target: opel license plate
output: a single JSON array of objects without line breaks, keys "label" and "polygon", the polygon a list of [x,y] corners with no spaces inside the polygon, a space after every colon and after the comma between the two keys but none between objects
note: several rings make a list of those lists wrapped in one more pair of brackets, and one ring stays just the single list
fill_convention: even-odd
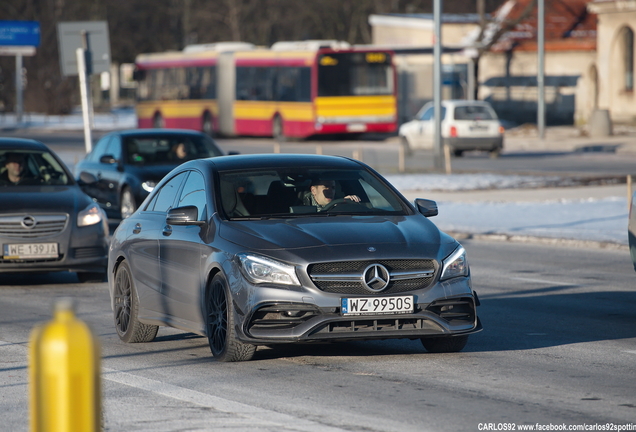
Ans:
[{"label": "opel license plate", "polygon": [[58,257],[58,243],[26,243],[22,244],[4,244],[3,257],[5,259],[33,259],[54,258]]},{"label": "opel license plate", "polygon": [[378,315],[397,314],[412,313],[414,310],[413,296],[397,296],[393,297],[382,297],[360,298],[341,298],[341,312],[343,316],[360,315]]}]

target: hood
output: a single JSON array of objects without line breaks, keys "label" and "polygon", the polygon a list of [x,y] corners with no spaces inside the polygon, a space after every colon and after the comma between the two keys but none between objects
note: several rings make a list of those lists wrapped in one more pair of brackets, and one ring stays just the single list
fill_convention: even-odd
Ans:
[{"label": "hood", "polygon": [[431,222],[422,215],[382,217],[374,216],[347,216],[298,218],[249,221],[228,221],[221,224],[219,235],[224,239],[250,250],[266,252],[276,250],[292,251],[297,255],[304,255],[303,251],[314,251],[321,248],[337,254],[336,249],[346,254],[372,246],[378,250],[393,254],[421,256],[423,255],[436,256],[442,244],[454,244],[455,240],[442,232]]},{"label": "hood", "polygon": [[92,200],[80,190],[78,186],[17,186],[15,187],[6,187],[0,188],[0,212],[5,213],[52,212],[61,212],[73,214],[78,210],[82,210],[87,206],[92,203]]}]

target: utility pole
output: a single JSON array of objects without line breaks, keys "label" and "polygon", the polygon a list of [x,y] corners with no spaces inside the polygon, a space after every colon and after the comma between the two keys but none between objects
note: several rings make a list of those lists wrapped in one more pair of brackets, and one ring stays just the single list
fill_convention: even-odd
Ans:
[{"label": "utility pole", "polygon": [[538,23],[537,34],[538,62],[537,84],[538,96],[537,118],[538,134],[541,140],[545,140],[545,123],[546,119],[545,108],[545,82],[544,84],[545,67],[544,63],[545,59],[545,0],[538,0]]},{"label": "utility pole", "polygon": [[441,116],[442,112],[441,105],[442,90],[441,69],[441,24],[442,4],[442,0],[434,0],[434,33],[435,37],[434,44],[433,96],[434,102],[434,168],[441,171],[445,166],[442,137],[441,136]]}]

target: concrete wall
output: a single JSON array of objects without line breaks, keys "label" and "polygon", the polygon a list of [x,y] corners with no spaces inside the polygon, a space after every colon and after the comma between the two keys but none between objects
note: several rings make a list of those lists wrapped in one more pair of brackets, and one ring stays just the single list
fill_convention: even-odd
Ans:
[{"label": "concrete wall", "polygon": [[[374,25],[372,39],[374,45],[401,46],[433,47],[434,43],[434,29],[432,21],[417,19],[416,21],[406,18],[402,18],[403,24],[396,23],[396,25]],[[445,46],[462,46],[467,36],[479,28],[476,24],[463,24],[445,23],[442,27],[442,41]]]},{"label": "concrete wall", "polygon": [[[482,56],[479,66],[479,98],[491,102],[501,118],[515,124],[536,123],[538,96],[537,80],[538,64],[538,56],[536,52],[515,51],[510,53],[488,53]],[[584,82],[589,74],[590,67],[594,65],[595,52],[571,51],[547,52],[545,55],[545,82],[546,124],[550,125],[575,123],[577,117],[576,110],[579,104],[576,100],[580,93],[584,93],[580,88],[580,82]],[[591,107],[581,101],[582,107],[591,111]]]},{"label": "concrete wall", "polygon": [[619,123],[636,123],[636,98],[633,90],[627,91],[625,87],[624,43],[621,36],[624,29],[629,28],[636,33],[636,4],[627,4],[623,2],[611,2],[598,11],[597,42],[598,51],[596,66],[598,73],[598,103],[600,109],[609,109],[613,121]]}]

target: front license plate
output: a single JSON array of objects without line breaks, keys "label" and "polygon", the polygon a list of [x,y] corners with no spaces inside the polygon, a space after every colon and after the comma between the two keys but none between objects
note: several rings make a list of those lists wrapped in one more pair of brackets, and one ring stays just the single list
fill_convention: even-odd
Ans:
[{"label": "front license plate", "polygon": [[25,259],[48,258],[58,258],[58,243],[26,243],[24,244],[4,244],[3,259]]},{"label": "front license plate", "polygon": [[414,310],[413,296],[398,296],[394,297],[382,297],[360,298],[341,298],[341,314],[345,316],[350,315],[376,315],[397,314],[412,313]]}]

